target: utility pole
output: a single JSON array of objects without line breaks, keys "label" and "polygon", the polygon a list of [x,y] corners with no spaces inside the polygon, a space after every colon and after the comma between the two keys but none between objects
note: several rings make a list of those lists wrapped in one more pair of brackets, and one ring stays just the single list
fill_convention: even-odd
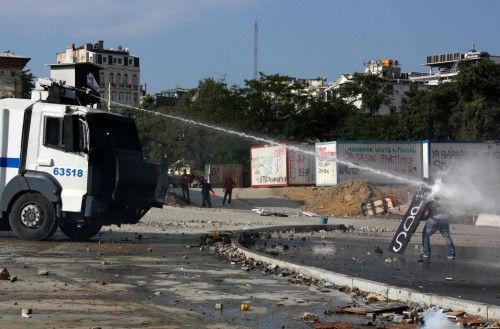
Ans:
[{"label": "utility pole", "polygon": [[255,21],[254,30],[254,80],[257,80],[258,70],[258,28],[257,21]]}]

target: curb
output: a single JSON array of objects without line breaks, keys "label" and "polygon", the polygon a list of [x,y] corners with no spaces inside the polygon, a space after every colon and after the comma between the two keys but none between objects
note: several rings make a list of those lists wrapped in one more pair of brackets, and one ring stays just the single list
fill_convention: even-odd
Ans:
[{"label": "curb", "polygon": [[362,291],[376,293],[384,297],[389,300],[395,300],[403,302],[425,302],[426,305],[437,305],[454,310],[460,309],[471,315],[477,316],[483,318],[487,321],[494,321],[500,319],[500,306],[482,303],[451,297],[419,292],[411,289],[389,285],[382,283],[333,272],[314,267],[299,265],[258,254],[244,247],[240,243],[241,239],[246,235],[259,233],[264,230],[285,231],[295,230],[297,232],[312,231],[317,231],[325,229],[331,230],[340,229],[346,229],[346,225],[299,225],[293,226],[265,227],[240,231],[237,240],[233,243],[237,250],[243,254],[248,258],[252,258],[258,261],[277,265],[305,276],[309,276],[319,280],[324,280],[340,286],[346,286],[350,288],[357,288]]}]

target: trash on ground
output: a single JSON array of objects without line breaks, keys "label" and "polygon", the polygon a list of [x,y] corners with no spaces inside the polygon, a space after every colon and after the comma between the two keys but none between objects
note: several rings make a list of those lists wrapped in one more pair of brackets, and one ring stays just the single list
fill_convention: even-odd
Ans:
[{"label": "trash on ground", "polygon": [[396,312],[400,311],[401,312],[407,309],[408,307],[407,305],[400,302],[384,302],[382,303],[375,303],[362,306],[358,306],[354,307],[350,306],[341,308],[341,313],[346,313],[366,315],[368,313],[373,313],[390,312],[388,311]]},{"label": "trash on ground", "polygon": [[396,207],[396,198],[392,196],[386,196],[375,200],[369,200],[362,203],[361,207],[361,211],[364,216],[372,216],[382,214],[387,214],[388,209]]},{"label": "trash on ground", "polygon": [[309,217],[318,217],[321,216],[313,212],[304,211],[306,212],[302,212],[303,215]]},{"label": "trash on ground", "polygon": [[9,280],[10,276],[10,275],[7,269],[5,268],[1,268],[0,271],[0,280]]}]

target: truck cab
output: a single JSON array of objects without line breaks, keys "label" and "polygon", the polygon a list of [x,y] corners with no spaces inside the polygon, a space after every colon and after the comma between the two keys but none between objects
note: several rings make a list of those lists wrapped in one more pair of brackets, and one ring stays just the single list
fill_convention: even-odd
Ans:
[{"label": "truck cab", "polygon": [[104,225],[136,224],[152,207],[162,207],[164,195],[159,194],[157,166],[144,161],[142,148],[134,121],[121,115],[84,106],[49,103],[39,100],[17,99],[1,99],[0,104],[0,129],[2,133],[0,139],[0,224],[13,230],[18,237],[29,240],[44,240],[49,238],[59,229],[71,239],[84,240],[95,236]]}]

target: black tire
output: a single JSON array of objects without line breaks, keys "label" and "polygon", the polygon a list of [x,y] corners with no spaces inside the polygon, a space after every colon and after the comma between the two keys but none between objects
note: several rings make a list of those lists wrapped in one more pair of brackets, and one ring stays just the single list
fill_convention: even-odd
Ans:
[{"label": "black tire", "polygon": [[19,238],[26,240],[33,240],[37,241],[49,239],[57,230],[58,226],[58,220],[55,215],[55,210],[53,204],[46,198],[42,195],[37,193],[25,193],[16,199],[16,200],[12,206],[9,216],[9,222],[12,229]]},{"label": "black tire", "polygon": [[83,241],[88,240],[98,234],[102,227],[102,225],[98,224],[91,223],[77,224],[73,222],[69,221],[60,221],[59,226],[61,232],[71,239],[77,241]]}]

